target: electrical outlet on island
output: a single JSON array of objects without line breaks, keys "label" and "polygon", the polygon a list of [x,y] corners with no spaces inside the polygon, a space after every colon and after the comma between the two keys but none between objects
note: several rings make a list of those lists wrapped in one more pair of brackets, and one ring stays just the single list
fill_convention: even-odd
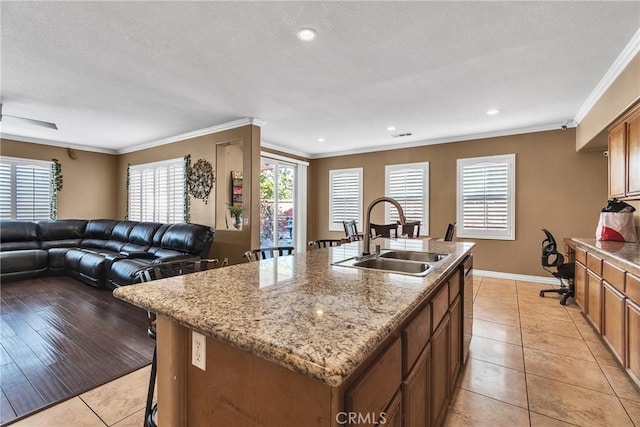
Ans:
[{"label": "electrical outlet on island", "polygon": [[192,331],[192,364],[197,367],[206,372],[206,338],[204,335],[194,331]]}]

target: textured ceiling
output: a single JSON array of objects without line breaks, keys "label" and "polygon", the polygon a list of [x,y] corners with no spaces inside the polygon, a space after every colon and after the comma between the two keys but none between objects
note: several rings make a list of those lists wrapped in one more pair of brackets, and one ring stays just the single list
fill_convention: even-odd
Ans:
[{"label": "textured ceiling", "polygon": [[[421,142],[428,143],[470,136],[558,126],[572,118],[640,27],[640,2],[106,2],[5,2],[0,3],[1,23],[1,101],[6,114],[56,122],[59,131],[26,125],[6,117],[1,123],[2,134],[51,141],[57,144],[117,152],[243,118],[261,119],[263,142],[312,156]],[[305,44],[294,36],[301,27],[315,28],[318,39]],[[392,138],[391,133],[412,132],[412,137]],[[496,108],[501,113],[490,117],[485,111]],[[398,129],[392,132],[385,130],[390,124]]]}]

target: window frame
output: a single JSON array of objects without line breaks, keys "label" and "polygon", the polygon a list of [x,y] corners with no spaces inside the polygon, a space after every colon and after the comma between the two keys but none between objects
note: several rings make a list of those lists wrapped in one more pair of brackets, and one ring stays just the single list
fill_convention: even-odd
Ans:
[{"label": "window frame", "polygon": [[[515,176],[516,154],[505,154],[503,155],[497,155],[469,158],[457,159],[457,190],[456,201],[457,237],[466,238],[501,240],[515,240],[515,205],[516,189]],[[464,187],[464,168],[468,166],[481,165],[484,164],[498,164],[507,166],[506,201],[506,220],[507,224],[504,230],[484,228],[485,229],[470,229],[464,227],[464,214],[463,209]]]},{"label": "window frame", "polygon": [[[10,190],[11,197],[10,204],[10,218],[2,218],[8,220],[37,221],[51,219],[55,219],[56,214],[54,206],[55,195],[53,161],[48,161],[33,159],[4,156],[0,156],[0,163],[8,164],[11,169],[10,175],[11,179]],[[16,166],[30,166],[48,170],[48,186],[47,217],[37,217],[33,214],[31,219],[18,218],[17,195],[17,181]]]},{"label": "window frame", "polygon": [[358,197],[357,206],[358,214],[356,220],[360,233],[362,232],[363,204],[363,167],[357,168],[335,169],[329,171],[329,214],[328,219],[329,223],[328,225],[329,231],[345,231],[341,219],[339,223],[334,223],[333,213],[334,201],[333,195],[334,193],[334,177],[344,175],[357,175],[358,183]]},{"label": "window frame", "polygon": [[[187,206],[185,205],[188,192],[186,184],[186,180],[187,168],[185,162],[184,157],[170,159],[134,165],[130,165],[128,173],[127,204],[127,220],[169,223],[181,223],[188,222]],[[172,211],[171,206],[172,197],[167,196],[167,216],[166,220],[160,217],[160,213],[158,210],[158,201],[156,197],[157,188],[158,170],[179,165],[182,170],[182,194],[172,199],[182,200],[182,209],[181,218],[176,221],[169,220]],[[145,213],[142,207],[140,209],[140,218],[133,218],[131,209],[133,204],[132,199],[131,174],[138,171],[142,172],[152,170],[154,175],[153,180],[154,193],[153,200],[153,219],[145,217]],[[142,183],[140,189],[140,205],[142,206],[143,202],[142,191]]]},{"label": "window frame", "polygon": [[[400,171],[420,169],[423,174],[424,180],[422,190],[422,214],[420,230],[420,236],[429,236],[429,162],[416,162],[414,163],[407,163],[401,164],[385,165],[385,195],[388,197],[393,197],[390,193],[390,174],[396,171]],[[392,221],[391,216],[392,210],[396,209],[387,203],[385,206],[385,223],[389,225]],[[415,220],[417,219],[409,216],[408,220]],[[403,205],[403,202],[399,200],[400,204]]]}]

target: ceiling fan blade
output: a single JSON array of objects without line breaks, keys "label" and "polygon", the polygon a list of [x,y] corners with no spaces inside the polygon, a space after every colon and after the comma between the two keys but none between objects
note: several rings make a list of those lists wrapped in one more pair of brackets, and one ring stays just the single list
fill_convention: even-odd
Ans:
[{"label": "ceiling fan blade", "polygon": [[48,128],[56,130],[58,129],[56,124],[54,123],[38,120],[21,117],[3,114],[2,117],[12,117],[12,118],[27,122],[31,124]]}]

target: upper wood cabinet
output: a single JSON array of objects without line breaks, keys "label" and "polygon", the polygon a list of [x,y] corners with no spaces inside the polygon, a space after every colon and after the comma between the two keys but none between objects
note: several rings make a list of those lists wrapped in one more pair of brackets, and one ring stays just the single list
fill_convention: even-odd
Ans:
[{"label": "upper wood cabinet", "polygon": [[609,129],[609,145],[608,149],[609,157],[609,198],[640,198],[640,104],[638,104],[616,121]]}]

